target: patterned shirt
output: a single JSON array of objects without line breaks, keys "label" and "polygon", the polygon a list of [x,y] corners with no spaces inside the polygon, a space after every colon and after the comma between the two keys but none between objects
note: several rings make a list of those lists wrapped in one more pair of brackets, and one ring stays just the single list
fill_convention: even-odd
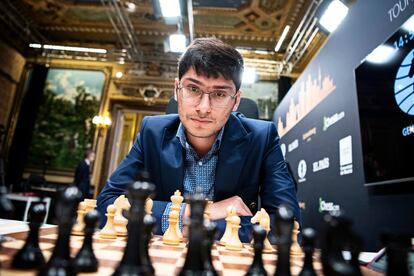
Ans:
[{"label": "patterned shirt", "polygon": [[[183,181],[184,191],[182,191],[184,197],[192,195],[196,193],[201,193],[208,199],[213,200],[214,192],[214,186],[216,167],[218,159],[218,151],[220,147],[224,130],[224,126],[219,133],[209,152],[200,159],[193,147],[187,142],[184,126],[180,123],[176,136],[182,146],[185,150],[184,167],[184,177]],[[161,225],[163,233],[167,230],[169,223],[168,221],[170,209],[172,202],[168,203],[162,216]],[[182,229],[182,218],[185,207],[185,203],[182,202],[179,220],[180,229]]]}]

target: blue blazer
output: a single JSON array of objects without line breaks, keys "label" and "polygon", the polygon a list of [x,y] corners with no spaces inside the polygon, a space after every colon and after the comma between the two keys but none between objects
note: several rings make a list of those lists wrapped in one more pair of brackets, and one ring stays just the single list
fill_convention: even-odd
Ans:
[{"label": "blue blazer", "polygon": [[[293,182],[286,165],[279,144],[279,138],[274,124],[270,122],[245,118],[241,113],[232,113],[226,123],[219,152],[214,187],[214,201],[220,201],[238,194],[254,214],[260,206],[270,214],[274,213],[278,206],[283,203],[292,209],[296,218],[300,223],[300,213]],[[98,198],[98,209],[101,213],[102,221],[101,226],[105,223],[106,208],[120,195],[125,193],[128,184],[136,180],[141,169],[147,170],[150,174],[151,181],[156,185],[153,210],[153,214],[157,220],[157,234],[161,234],[161,217],[170,198],[177,189],[183,192],[184,162],[184,150],[176,136],[177,131],[180,121],[177,113],[172,115],[146,116],[142,122],[140,132],[131,150],[116,170],[110,177]],[[241,217],[241,228],[239,232],[241,240],[245,242],[250,239],[250,217]],[[216,221],[220,237],[225,230],[225,220]]]}]

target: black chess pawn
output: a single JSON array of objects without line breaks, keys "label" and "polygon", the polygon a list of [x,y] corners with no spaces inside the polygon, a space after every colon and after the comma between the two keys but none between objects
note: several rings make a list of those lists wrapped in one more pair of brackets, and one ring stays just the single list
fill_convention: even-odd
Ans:
[{"label": "black chess pawn", "polygon": [[43,267],[45,263],[45,259],[39,246],[39,230],[44,220],[46,213],[46,208],[44,202],[36,202],[31,205],[29,212],[29,227],[30,231],[26,240],[25,244],[15,255],[12,262],[12,267],[24,269],[39,268]]},{"label": "black chess pawn", "polygon": [[[329,276],[333,275],[338,276],[362,276],[358,262],[358,257],[361,246],[360,240],[351,228],[352,224],[351,220],[345,217],[341,214],[333,216],[329,215],[325,216],[326,227],[324,237],[321,241],[321,258],[324,274],[325,276]],[[345,251],[351,252],[351,259],[345,259],[343,253]]]},{"label": "black chess pawn", "polygon": [[204,261],[205,256],[203,247],[204,247],[203,242],[205,238],[204,217],[204,211],[207,202],[202,194],[196,193],[189,199],[189,203],[191,207],[190,211],[189,226],[189,238],[187,254],[185,260],[184,264],[179,274],[179,275],[183,276],[196,275],[203,275],[204,269]]},{"label": "black chess pawn", "polygon": [[254,258],[252,264],[246,274],[246,276],[265,276],[267,275],[267,271],[265,270],[263,262],[262,253],[264,246],[264,241],[267,235],[266,230],[265,230],[259,225],[253,225],[253,235],[254,241],[253,245],[254,251]]},{"label": "black chess pawn", "polygon": [[300,273],[299,276],[315,276],[317,275],[314,269],[313,262],[313,255],[315,246],[316,232],[311,228],[305,228],[302,233],[302,241],[303,249],[305,253],[304,262],[304,264]]},{"label": "black chess pawn", "polygon": [[128,216],[128,226],[127,224],[128,234],[127,243],[122,260],[116,269],[113,275],[120,275],[124,276],[133,275],[153,275],[152,271],[148,264],[147,252],[149,239],[147,238],[144,224],[145,208],[145,200],[151,195],[155,189],[154,185],[148,182],[142,181],[138,181],[131,184],[128,189],[129,196],[128,197],[131,203]]},{"label": "black chess pawn", "polygon": [[85,234],[83,244],[81,248],[75,257],[74,262],[77,272],[96,272],[98,269],[98,261],[93,251],[93,246],[92,248],[93,240],[93,234],[99,219],[99,214],[97,210],[91,210],[85,215],[84,220],[85,224],[84,231]]},{"label": "black chess pawn", "polygon": [[213,264],[212,257],[212,247],[214,243],[215,237],[216,231],[217,233],[217,228],[215,223],[210,221],[205,221],[204,223],[205,233],[205,237],[203,246],[204,248],[204,252],[205,256],[203,256],[204,264],[204,270],[203,275],[206,275],[217,276],[218,274]]},{"label": "black chess pawn", "polygon": [[386,248],[385,250],[387,259],[386,271],[386,275],[392,276],[390,275],[408,276],[410,275],[408,261],[408,254],[410,250],[411,244],[411,240],[408,236],[388,233],[384,233],[381,235],[381,239]]},{"label": "black chess pawn", "polygon": [[82,197],[81,191],[75,186],[69,186],[63,190],[57,201],[55,210],[58,221],[58,237],[51,257],[43,269],[39,273],[39,275],[46,275],[50,276],[54,275],[58,276],[77,275],[70,254],[70,234],[75,221],[77,206]]},{"label": "black chess pawn", "polygon": [[294,216],[292,211],[286,206],[281,205],[276,212],[275,228],[275,232],[277,247],[277,262],[275,274],[277,276],[291,276],[290,267],[290,249],[292,242],[292,234],[294,222]]}]

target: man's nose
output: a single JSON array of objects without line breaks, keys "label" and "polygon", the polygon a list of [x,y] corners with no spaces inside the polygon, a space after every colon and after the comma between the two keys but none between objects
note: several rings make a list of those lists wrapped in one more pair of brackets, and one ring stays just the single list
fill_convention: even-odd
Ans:
[{"label": "man's nose", "polygon": [[209,112],[211,109],[211,104],[209,94],[205,93],[203,93],[201,97],[200,102],[197,107],[198,107],[198,111],[199,110],[202,112]]}]

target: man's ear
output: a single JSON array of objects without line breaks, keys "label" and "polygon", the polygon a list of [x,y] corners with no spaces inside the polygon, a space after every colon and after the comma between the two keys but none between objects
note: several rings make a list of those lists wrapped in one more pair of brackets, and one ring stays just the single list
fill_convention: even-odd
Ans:
[{"label": "man's ear", "polygon": [[240,99],[242,92],[240,89],[236,94],[235,104],[234,105],[232,111],[235,112],[239,106],[240,102]]}]

